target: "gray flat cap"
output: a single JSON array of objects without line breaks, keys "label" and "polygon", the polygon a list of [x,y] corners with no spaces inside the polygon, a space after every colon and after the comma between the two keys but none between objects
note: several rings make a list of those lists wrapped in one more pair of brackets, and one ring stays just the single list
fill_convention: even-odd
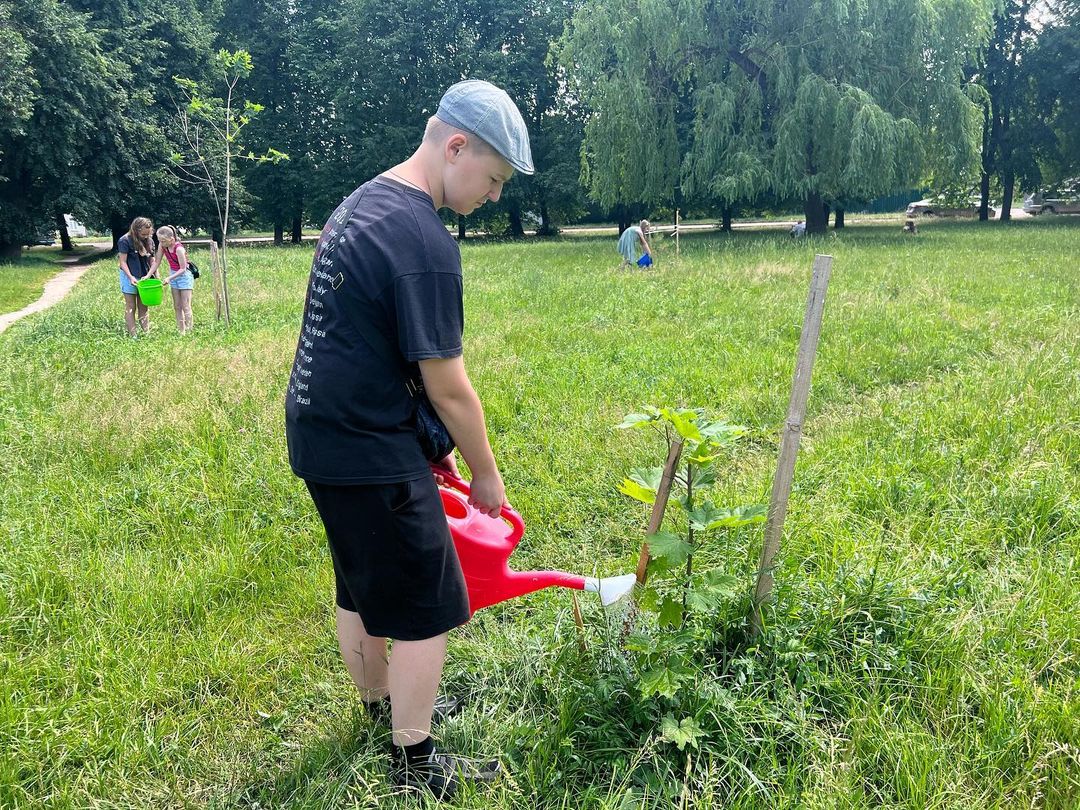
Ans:
[{"label": "gray flat cap", "polygon": [[443,95],[435,116],[447,124],[477,135],[494,149],[516,170],[527,175],[535,174],[526,124],[517,107],[505,91],[488,82],[479,80],[468,80],[452,85]]}]

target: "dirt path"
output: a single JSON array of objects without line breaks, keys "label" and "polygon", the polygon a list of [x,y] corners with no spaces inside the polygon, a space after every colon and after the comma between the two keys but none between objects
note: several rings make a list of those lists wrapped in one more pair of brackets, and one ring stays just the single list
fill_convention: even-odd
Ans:
[{"label": "dirt path", "polygon": [[71,290],[93,262],[102,257],[108,255],[108,251],[100,253],[93,253],[62,262],[68,266],[46,282],[41,297],[36,301],[17,311],[0,315],[0,333],[4,332],[10,325],[27,316],[47,309],[62,300]]}]

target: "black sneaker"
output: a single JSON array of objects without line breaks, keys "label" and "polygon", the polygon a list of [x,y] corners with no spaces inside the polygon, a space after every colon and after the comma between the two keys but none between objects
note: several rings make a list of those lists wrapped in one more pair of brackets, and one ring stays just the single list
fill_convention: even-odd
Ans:
[{"label": "black sneaker", "polygon": [[460,756],[440,753],[434,749],[427,759],[418,765],[410,765],[401,758],[396,757],[395,781],[398,786],[413,790],[429,790],[437,800],[452,799],[463,784],[486,784],[494,781],[501,772],[501,764],[496,760],[480,761]]},{"label": "black sneaker", "polygon": [[[458,714],[463,707],[462,701],[458,698],[452,696],[440,694],[436,698],[433,709],[432,723],[440,723]],[[364,702],[365,709],[373,722],[391,725],[391,707],[389,697],[370,702]]]}]

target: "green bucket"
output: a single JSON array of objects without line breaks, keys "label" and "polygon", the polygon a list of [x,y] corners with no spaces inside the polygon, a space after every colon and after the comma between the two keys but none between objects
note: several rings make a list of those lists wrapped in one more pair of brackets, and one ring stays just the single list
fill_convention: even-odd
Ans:
[{"label": "green bucket", "polygon": [[152,306],[161,305],[163,298],[163,284],[161,280],[157,278],[143,278],[137,282],[136,288],[141,303],[146,306]]}]

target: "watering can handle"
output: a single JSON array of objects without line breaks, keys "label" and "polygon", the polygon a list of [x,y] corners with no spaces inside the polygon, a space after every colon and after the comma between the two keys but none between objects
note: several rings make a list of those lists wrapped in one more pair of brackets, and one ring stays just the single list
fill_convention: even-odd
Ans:
[{"label": "watering can handle", "polygon": [[[512,533],[508,539],[516,546],[524,534],[525,528],[523,519],[517,511],[509,507],[502,507],[500,518],[506,521],[512,527]],[[468,483],[462,479],[456,477],[444,468],[432,466],[433,473],[442,476],[446,484],[450,487],[457,490],[467,496],[472,492]]]}]

